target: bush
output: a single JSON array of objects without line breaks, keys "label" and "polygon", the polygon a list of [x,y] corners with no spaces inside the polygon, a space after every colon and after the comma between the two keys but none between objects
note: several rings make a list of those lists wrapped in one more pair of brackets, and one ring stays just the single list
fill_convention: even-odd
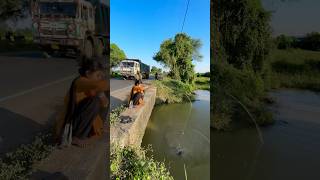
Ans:
[{"label": "bush", "polygon": [[170,175],[169,171],[166,169],[165,164],[161,162],[157,162],[151,157],[147,157],[146,154],[147,151],[141,148],[127,147],[121,148],[117,146],[112,146],[111,153],[111,164],[110,168],[111,174],[111,179],[149,179],[170,180],[174,179]]},{"label": "bush", "polygon": [[[251,123],[254,120],[259,124],[262,125],[268,124],[273,122],[272,118],[266,110],[264,103],[262,101],[265,96],[266,96],[265,91],[264,83],[261,75],[256,73],[249,69],[240,70],[235,68],[231,65],[226,63],[214,63],[212,73],[212,79],[211,85],[213,90],[211,98],[212,104],[212,112],[215,119],[212,120],[212,127],[216,129],[223,130],[230,129],[231,125],[230,123],[234,120],[244,119]],[[255,119],[251,119],[251,115],[253,118]]]},{"label": "bush", "polygon": [[157,104],[168,103],[180,103],[186,101],[191,101],[194,99],[193,86],[189,84],[184,83],[180,81],[167,78],[161,81],[155,81],[154,80],[153,85],[157,87]]}]

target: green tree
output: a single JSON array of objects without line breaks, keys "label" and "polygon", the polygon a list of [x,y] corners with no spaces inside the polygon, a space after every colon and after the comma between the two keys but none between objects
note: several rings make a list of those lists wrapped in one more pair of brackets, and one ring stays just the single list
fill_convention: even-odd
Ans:
[{"label": "green tree", "polygon": [[29,0],[1,0],[0,3],[0,18],[1,20],[5,20],[11,18],[17,19],[20,18],[24,17],[27,15],[30,2]]},{"label": "green tree", "polygon": [[242,69],[247,67],[252,68],[256,71],[260,71],[263,65],[263,61],[269,52],[271,45],[271,38],[270,17],[270,13],[264,10],[261,4],[260,0],[221,0],[217,2],[218,12],[213,14],[213,18],[217,21],[216,25],[219,33],[219,46],[221,46],[218,51],[224,51],[226,61],[228,62],[237,68]]},{"label": "green tree", "polygon": [[154,55],[153,59],[161,63],[166,67],[170,69],[169,76],[175,79],[180,80],[186,83],[192,83],[194,79],[195,75],[194,69],[194,65],[192,64],[193,60],[198,60],[199,62],[202,58],[202,56],[199,52],[199,50],[202,45],[200,39],[193,39],[185,33],[177,33],[173,39],[168,39],[163,42],[160,46],[160,50]]},{"label": "green tree", "polygon": [[119,48],[116,44],[112,43],[111,42],[110,49],[110,66],[113,67],[117,66],[122,60],[126,59],[126,55],[123,50]]},{"label": "green tree", "polygon": [[158,68],[154,66],[152,66],[151,71],[152,74],[158,73],[162,73],[162,69],[160,68]]},{"label": "green tree", "polygon": [[301,43],[301,47],[304,49],[316,51],[319,51],[320,49],[320,33],[318,32],[310,32],[312,33],[308,33],[305,38],[304,37]]},{"label": "green tree", "polygon": [[297,43],[297,39],[294,37],[283,35],[281,35],[276,38],[277,48],[280,49],[286,49],[295,47]]}]

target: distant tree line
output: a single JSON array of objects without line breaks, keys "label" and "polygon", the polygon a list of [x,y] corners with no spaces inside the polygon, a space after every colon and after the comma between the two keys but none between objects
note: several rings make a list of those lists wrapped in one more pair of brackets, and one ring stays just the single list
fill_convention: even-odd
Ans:
[{"label": "distant tree line", "polygon": [[278,49],[300,48],[302,49],[315,51],[319,51],[320,49],[320,33],[318,32],[310,32],[312,33],[308,33],[305,37],[299,38],[291,36],[283,35],[281,35],[275,38],[275,42]]}]

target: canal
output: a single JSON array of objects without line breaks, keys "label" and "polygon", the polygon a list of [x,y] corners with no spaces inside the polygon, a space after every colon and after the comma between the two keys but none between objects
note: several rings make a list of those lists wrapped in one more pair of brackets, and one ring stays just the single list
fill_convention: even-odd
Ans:
[{"label": "canal", "polygon": [[250,128],[240,128],[230,132],[223,132],[211,131],[211,141],[212,159],[213,163],[211,167],[214,179],[219,180],[239,179],[254,180],[269,180],[288,179],[292,180],[309,179],[320,179],[318,168],[320,164],[320,158],[319,154],[320,150],[320,94],[311,91],[291,90],[280,90],[269,93],[276,102],[270,108],[274,115],[276,123],[271,126],[261,128],[264,143],[262,144],[258,137],[257,131],[254,127]]},{"label": "canal", "polygon": [[156,106],[153,111],[150,119],[143,139],[142,146],[146,148],[151,144],[153,151],[149,155],[153,156],[156,160],[165,162],[170,171],[172,176],[176,179],[185,179],[185,171],[189,180],[196,180],[200,179],[205,180],[210,180],[210,130],[210,91],[196,91],[196,101],[189,103],[164,105]]}]

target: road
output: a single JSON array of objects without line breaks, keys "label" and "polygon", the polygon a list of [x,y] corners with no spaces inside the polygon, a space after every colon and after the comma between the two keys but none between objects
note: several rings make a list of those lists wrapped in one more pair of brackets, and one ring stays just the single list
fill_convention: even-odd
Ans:
[{"label": "road", "polygon": [[29,142],[35,134],[52,124],[55,115],[62,107],[63,98],[69,87],[72,80],[76,75],[77,69],[77,65],[74,59],[58,58],[24,57],[18,57],[0,56],[0,80],[2,87],[0,90],[0,115],[1,119],[0,124],[0,154],[8,151],[18,146],[19,144]]},{"label": "road", "polygon": [[[20,144],[30,142],[34,135],[48,127],[54,122],[57,112],[61,111],[63,103],[63,98],[68,90],[72,80],[77,76],[77,64],[74,59],[66,58],[43,58],[41,54],[37,53],[20,53],[18,54],[12,54],[4,56],[0,54],[0,80],[1,84],[0,93],[0,155],[15,148]],[[120,105],[127,97],[133,84],[133,80],[110,79],[111,103],[111,109]]]},{"label": "road", "polygon": [[[130,92],[131,89],[134,84],[134,81],[132,80],[125,80],[117,78],[111,78],[110,81],[110,101],[111,107],[110,105],[111,110],[112,110],[117,107],[124,103],[128,100]],[[148,83],[153,79],[155,78],[151,77],[150,78],[149,80],[143,80],[144,83]]]}]

